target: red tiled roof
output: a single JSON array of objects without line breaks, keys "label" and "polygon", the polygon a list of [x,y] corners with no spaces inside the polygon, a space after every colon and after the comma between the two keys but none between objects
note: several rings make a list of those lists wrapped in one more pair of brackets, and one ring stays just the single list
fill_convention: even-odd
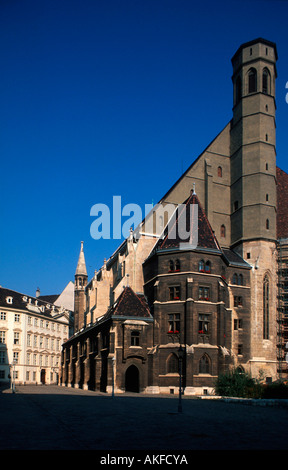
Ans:
[{"label": "red tiled roof", "polygon": [[151,317],[149,309],[144,299],[136,294],[130,287],[125,287],[125,288],[118,298],[116,304],[113,308],[112,312],[111,312],[113,316],[121,316],[144,317]]},{"label": "red tiled roof", "polygon": [[[204,248],[220,250],[220,248],[212,228],[196,194],[192,192],[188,199],[184,202],[184,207],[180,206],[176,215],[174,223],[168,226],[165,237],[157,243],[156,249],[159,250],[174,248],[179,248],[180,243],[189,243],[190,233],[191,233],[190,226],[190,207],[193,206],[192,211],[194,210],[194,206],[198,205],[198,241],[197,248]],[[189,234],[186,239],[181,237],[181,231],[179,235],[179,228],[181,221],[185,221],[186,225],[185,230]]]},{"label": "red tiled roof", "polygon": [[277,238],[288,238],[288,174],[284,172],[284,171],[277,167],[276,169],[277,187]]}]

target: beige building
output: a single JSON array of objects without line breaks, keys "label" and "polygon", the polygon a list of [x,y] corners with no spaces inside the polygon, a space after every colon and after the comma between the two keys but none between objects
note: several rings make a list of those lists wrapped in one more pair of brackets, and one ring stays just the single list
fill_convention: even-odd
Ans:
[{"label": "beige building", "polygon": [[1,287],[0,292],[0,384],[57,384],[59,379],[59,370],[62,344],[68,339],[72,312],[61,306],[57,306],[53,303],[42,300],[38,297],[33,297],[8,289]]},{"label": "beige building", "polygon": [[[253,377],[264,376],[268,381],[283,377],[287,373],[283,335],[286,327],[288,315],[284,303],[286,284],[283,268],[285,245],[287,254],[288,222],[287,215],[288,175],[276,166],[276,150],[275,95],[277,51],[275,43],[260,38],[241,45],[232,58],[232,84],[233,106],[231,120],[159,201],[159,210],[165,205],[187,204],[193,189],[207,219],[199,234],[203,244],[184,255],[177,245],[169,245],[168,252],[160,248],[158,232],[150,227],[146,218],[137,230],[129,236],[89,281],[87,275],[82,245],[75,277],[75,335],[65,344],[62,365],[66,372],[62,377],[62,384],[95,388],[95,383],[108,385],[115,382],[119,390],[124,391],[126,374],[131,384],[131,366],[140,391],[174,390],[179,346],[184,348],[184,379],[186,394],[213,387],[213,382],[218,374],[232,367],[240,367],[251,373]],[[121,297],[126,285],[138,296],[144,295],[154,322],[145,322],[145,352],[132,350],[122,359],[127,342],[122,344],[120,334],[115,344],[115,335],[104,319]],[[216,251],[212,253],[205,239],[209,230],[215,238]],[[161,262],[169,263],[167,252],[171,253],[171,263],[179,262],[179,269],[167,270]],[[213,263],[213,272],[200,269],[200,263],[206,259]],[[165,331],[168,321],[182,331],[177,335]],[[210,333],[196,336],[195,332],[200,321]],[[102,378],[91,383],[91,376],[95,377],[95,362]],[[132,325],[131,313],[128,304],[125,321]],[[94,335],[101,337],[105,325],[106,330],[101,342],[93,342]],[[279,262],[281,269],[281,303],[279,299]],[[86,342],[95,347],[88,355]],[[161,218],[163,231],[167,222],[164,214]],[[113,356],[115,362],[116,372],[109,362]],[[245,278],[245,284],[235,281],[235,276],[239,279]],[[199,297],[199,290],[210,293]],[[145,319],[135,316],[135,321],[141,322]],[[173,289],[178,295],[169,298]],[[199,258],[199,249],[203,254],[203,260]],[[134,325],[135,334],[141,330]],[[153,328],[153,336],[146,329]],[[207,273],[206,282],[200,281]],[[178,300],[184,305],[181,311]],[[153,264],[153,255],[158,261]]]}]

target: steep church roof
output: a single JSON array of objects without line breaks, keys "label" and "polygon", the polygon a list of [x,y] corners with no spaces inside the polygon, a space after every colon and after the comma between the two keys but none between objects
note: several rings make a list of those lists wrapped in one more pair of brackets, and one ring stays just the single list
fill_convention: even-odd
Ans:
[{"label": "steep church roof", "polygon": [[75,275],[83,275],[87,276],[87,273],[85,259],[83,247],[83,241],[81,241],[81,247],[78,262],[76,270]]},{"label": "steep church roof", "polygon": [[[198,239],[197,248],[199,249],[203,248],[221,251],[218,242],[202,206],[196,193],[192,191],[188,199],[184,203],[178,207],[173,223],[167,225],[165,232],[164,238],[160,239],[156,245],[156,250],[175,249],[180,249],[180,243],[193,243],[193,238],[189,239],[193,232],[190,222],[191,222],[191,216],[198,207]],[[182,233],[183,227],[188,235],[183,237]],[[182,224],[186,224],[185,228]]]},{"label": "steep church roof", "polygon": [[129,287],[125,287],[110,311],[108,313],[109,316],[124,316],[151,318],[151,315],[148,306],[144,297],[138,295]]}]

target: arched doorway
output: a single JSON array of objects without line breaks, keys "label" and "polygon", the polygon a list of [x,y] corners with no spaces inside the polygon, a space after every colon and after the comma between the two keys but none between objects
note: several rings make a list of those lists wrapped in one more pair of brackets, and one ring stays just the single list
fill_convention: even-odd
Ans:
[{"label": "arched doorway", "polygon": [[127,391],[139,393],[139,372],[138,368],[134,365],[132,365],[127,368],[125,376],[125,390]]}]

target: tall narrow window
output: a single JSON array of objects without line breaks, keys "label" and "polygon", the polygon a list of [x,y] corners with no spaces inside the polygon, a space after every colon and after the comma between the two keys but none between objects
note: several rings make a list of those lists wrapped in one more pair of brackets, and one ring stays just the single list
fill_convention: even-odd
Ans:
[{"label": "tall narrow window", "polygon": [[210,261],[206,261],[205,266],[205,271],[206,273],[210,273],[211,271],[211,265]]},{"label": "tall narrow window", "polygon": [[263,339],[269,339],[269,280],[267,274],[264,278],[263,287]]},{"label": "tall narrow window", "polygon": [[198,266],[199,272],[204,272],[204,261],[202,260],[201,259]]},{"label": "tall narrow window", "polygon": [[199,362],[199,373],[206,374],[204,373],[209,374],[210,372],[210,362],[208,357],[205,353],[201,358]]},{"label": "tall narrow window", "polygon": [[222,177],[222,168],[223,167],[219,166],[217,171],[218,177]]},{"label": "tall narrow window", "polygon": [[266,229],[269,229],[269,219],[266,219]]},{"label": "tall narrow window", "polygon": [[257,73],[255,69],[250,69],[249,73],[248,74],[248,93],[253,93],[257,91]]},{"label": "tall narrow window", "polygon": [[225,238],[226,236],[226,229],[224,224],[222,224],[221,227],[220,233],[221,237]]},{"label": "tall narrow window", "polygon": [[168,317],[168,333],[179,333],[180,331],[180,314],[169,314]]},{"label": "tall narrow window", "polygon": [[263,93],[268,94],[270,94],[270,75],[268,69],[265,68],[263,71],[262,78],[262,89]]}]

